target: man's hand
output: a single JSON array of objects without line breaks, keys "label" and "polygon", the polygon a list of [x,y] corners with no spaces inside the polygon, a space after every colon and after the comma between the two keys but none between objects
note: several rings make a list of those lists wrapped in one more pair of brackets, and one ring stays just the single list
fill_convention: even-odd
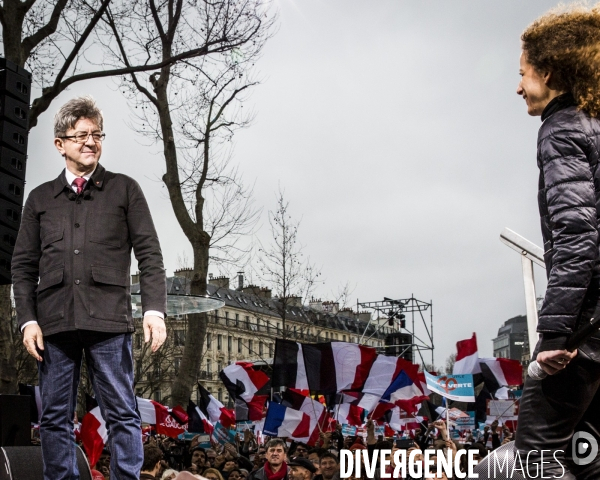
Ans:
[{"label": "man's hand", "polygon": [[541,368],[550,375],[552,375],[557,373],[564,369],[577,354],[577,350],[570,352],[567,350],[555,350],[551,351],[540,352],[537,356],[536,359]]},{"label": "man's hand", "polygon": [[167,336],[165,324],[163,319],[157,316],[151,315],[146,315],[143,320],[143,327],[146,344],[152,339],[152,343],[151,346],[152,352],[156,352],[162,345],[165,341]]},{"label": "man's hand", "polygon": [[43,359],[39,354],[37,349],[44,351],[43,336],[41,329],[38,324],[30,324],[25,327],[23,334],[23,343],[27,350],[29,354],[37,360],[42,363]]},{"label": "man's hand", "polygon": [[446,423],[443,420],[439,419],[434,422],[433,423],[432,425],[439,430],[443,440],[445,441],[449,439],[448,434]]}]

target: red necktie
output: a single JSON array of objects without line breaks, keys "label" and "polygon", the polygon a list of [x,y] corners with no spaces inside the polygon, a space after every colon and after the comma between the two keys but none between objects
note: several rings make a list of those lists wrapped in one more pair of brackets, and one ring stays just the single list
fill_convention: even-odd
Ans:
[{"label": "red necktie", "polygon": [[83,191],[84,187],[87,182],[87,180],[81,177],[79,177],[73,180],[73,186],[74,184],[77,188],[77,194],[79,195]]}]

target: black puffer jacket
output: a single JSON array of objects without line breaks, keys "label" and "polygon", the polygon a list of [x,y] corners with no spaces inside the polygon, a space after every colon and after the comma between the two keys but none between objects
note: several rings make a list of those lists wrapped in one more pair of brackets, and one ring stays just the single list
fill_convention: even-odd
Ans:
[{"label": "black puffer jacket", "polygon": [[[543,123],[538,136],[538,164],[540,171],[538,199],[544,243],[544,256],[547,269],[548,285],[539,319],[538,329],[543,335],[538,351],[546,351],[564,348],[569,335],[585,320],[591,317],[600,298],[600,266],[599,243],[600,207],[600,120],[590,116],[577,108],[570,94],[565,94],[551,101],[542,114]],[[589,341],[579,350],[600,361],[600,337]]]}]

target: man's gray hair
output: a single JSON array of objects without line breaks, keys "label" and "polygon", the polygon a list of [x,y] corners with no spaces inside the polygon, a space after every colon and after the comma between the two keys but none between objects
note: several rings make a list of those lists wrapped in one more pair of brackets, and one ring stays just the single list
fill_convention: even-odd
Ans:
[{"label": "man's gray hair", "polygon": [[54,117],[54,138],[65,136],[68,129],[73,128],[79,119],[84,118],[94,121],[102,131],[103,127],[103,116],[101,111],[97,106],[95,101],[90,95],[79,97],[70,100],[61,107]]},{"label": "man's gray hair", "polygon": [[274,448],[278,446],[281,446],[286,453],[287,451],[287,446],[285,442],[281,439],[279,438],[276,438],[269,440],[266,445],[266,448],[267,452],[270,448]]}]

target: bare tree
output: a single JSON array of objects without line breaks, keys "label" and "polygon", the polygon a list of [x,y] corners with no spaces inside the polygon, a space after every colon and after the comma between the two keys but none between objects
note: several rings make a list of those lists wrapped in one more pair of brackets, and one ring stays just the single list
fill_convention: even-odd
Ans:
[{"label": "bare tree", "polygon": [[[116,1],[112,0],[4,0],[0,8],[4,54],[6,59],[32,72],[34,84],[41,89],[41,94],[33,100],[29,116],[29,129],[36,127],[39,117],[59,94],[76,82],[95,78],[131,75],[131,83],[142,92],[161,119],[161,137],[164,141],[169,195],[182,212],[183,195],[175,192],[179,187],[175,135],[170,111],[169,90],[171,74],[176,78],[194,61],[210,55],[228,52],[235,56],[249,55],[243,59],[251,62],[262,46],[273,21],[267,17],[263,7],[264,0],[191,0],[168,0],[157,4],[155,0]],[[6,305],[10,305],[10,286],[0,286],[0,353],[0,393],[16,392],[15,354]],[[210,242],[203,228],[195,231],[184,212],[177,216],[193,244],[205,245]],[[141,85],[138,73],[161,71],[150,78],[151,87]],[[199,79],[202,70],[197,68],[195,81]],[[198,291],[206,291],[199,284]]]},{"label": "bare tree", "polygon": [[[104,46],[114,55],[108,60],[128,66],[143,61],[164,64],[146,79],[134,73],[120,85],[122,90],[135,108],[138,131],[162,145],[167,170],[163,177],[175,215],[192,248],[192,271],[190,293],[194,295],[206,295],[208,269],[211,250],[219,261],[236,261],[244,252],[238,241],[253,228],[257,215],[251,209],[250,191],[244,187],[235,169],[230,166],[231,151],[229,147],[232,135],[237,129],[248,125],[252,117],[241,109],[247,90],[257,83],[249,79],[248,72],[270,34],[274,19],[267,16],[267,0],[235,0],[199,1],[167,0],[159,4],[149,0],[149,4],[137,2],[126,9],[109,11],[106,26],[112,34],[111,43]],[[207,326],[207,316],[203,314],[188,315],[187,333],[180,371],[172,386],[172,405],[186,405],[198,377]],[[173,59],[201,45],[205,47],[205,55],[174,64]]]},{"label": "bare tree", "polygon": [[445,373],[448,374],[452,374],[456,360],[457,354],[452,352],[446,360],[445,367]]},{"label": "bare tree", "polygon": [[269,212],[269,222],[272,242],[270,246],[260,248],[259,271],[263,281],[272,286],[277,299],[275,303],[278,314],[282,320],[283,338],[287,336],[286,322],[289,307],[298,305],[304,299],[308,299],[320,280],[321,272],[303,253],[303,247],[299,242],[298,235],[299,221],[294,221],[288,211],[289,207],[289,202],[285,200],[283,191],[279,190],[277,198],[277,210]]}]

